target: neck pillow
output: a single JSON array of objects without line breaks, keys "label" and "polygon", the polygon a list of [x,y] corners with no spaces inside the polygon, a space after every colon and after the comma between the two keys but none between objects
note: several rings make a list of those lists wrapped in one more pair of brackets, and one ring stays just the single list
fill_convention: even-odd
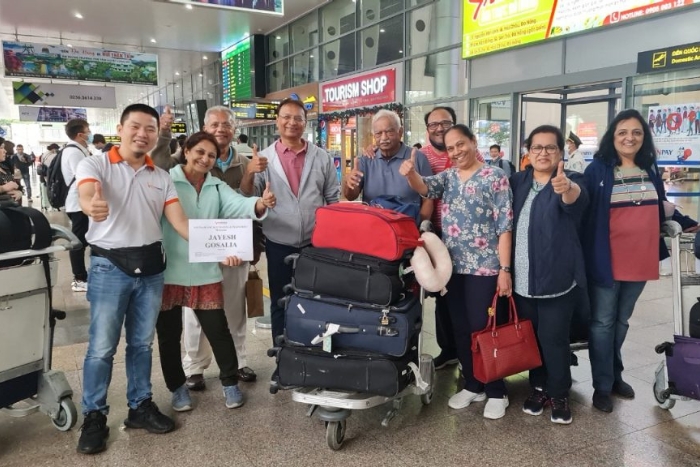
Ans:
[{"label": "neck pillow", "polygon": [[451,258],[447,249],[438,236],[430,232],[425,232],[420,235],[425,245],[416,248],[410,261],[411,265],[410,269],[414,274],[418,283],[428,292],[440,292],[442,296],[447,292],[446,287],[452,273],[453,267]]}]

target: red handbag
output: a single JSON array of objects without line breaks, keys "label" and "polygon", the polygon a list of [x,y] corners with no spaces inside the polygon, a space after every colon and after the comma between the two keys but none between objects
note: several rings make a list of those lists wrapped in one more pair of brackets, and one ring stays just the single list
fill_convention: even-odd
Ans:
[{"label": "red handbag", "polygon": [[496,306],[498,298],[497,292],[488,311],[489,316],[487,326],[483,330],[472,333],[472,353],[474,377],[484,383],[490,382],[541,366],[542,362],[531,320],[519,320],[513,297],[509,297],[509,323],[496,326]]},{"label": "red handbag", "polygon": [[312,246],[319,248],[335,248],[354,253],[372,256],[391,261],[400,260],[409,252],[422,245],[420,234],[413,218],[388,209],[369,206],[360,203],[342,202],[321,207],[316,210],[316,222],[314,231],[312,235]]}]

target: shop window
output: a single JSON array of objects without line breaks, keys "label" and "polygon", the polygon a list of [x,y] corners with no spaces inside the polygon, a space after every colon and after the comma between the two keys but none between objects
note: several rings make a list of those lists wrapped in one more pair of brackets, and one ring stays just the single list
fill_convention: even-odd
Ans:
[{"label": "shop window", "polygon": [[425,56],[408,61],[406,67],[407,79],[406,100],[407,104],[463,95],[466,93],[466,62],[460,59],[460,48],[450,50]]},{"label": "shop window", "polygon": [[403,24],[403,16],[397,16],[361,31],[362,69],[371,68],[378,65],[400,59],[404,57]]},{"label": "shop window", "polygon": [[[472,100],[470,127],[476,136],[478,149],[487,160],[490,145],[497,144],[501,146],[501,150],[506,158],[510,158],[513,163],[518,165],[512,156],[510,147],[511,137],[512,99],[510,95],[499,96]],[[512,151],[519,161],[520,150]]]},{"label": "shop window", "polygon": [[285,59],[281,61],[268,66],[267,67],[267,76],[268,92],[273,92],[282,90],[286,88],[290,87],[288,70],[289,66],[289,59]]},{"label": "shop window", "polygon": [[291,53],[296,53],[314,46],[318,44],[319,40],[318,21],[318,11],[315,11],[310,14],[290,24],[289,28],[291,35],[291,42],[292,48]]},{"label": "shop window", "polygon": [[322,41],[330,41],[339,37],[356,29],[356,9],[357,3],[353,0],[336,0],[321,9],[321,26],[320,35]]},{"label": "shop window", "polygon": [[314,82],[319,80],[319,49],[317,48],[306,52],[296,55],[291,58],[291,70],[292,86],[296,86]]},{"label": "shop window", "polygon": [[360,4],[361,24],[364,26],[375,23],[403,11],[405,7],[405,0],[361,0]]},{"label": "shop window", "polygon": [[273,62],[289,55],[290,51],[289,36],[288,28],[285,26],[267,36],[268,46],[268,62]]},{"label": "shop window", "polygon": [[321,80],[327,80],[356,70],[356,56],[355,51],[356,47],[355,40],[356,34],[352,33],[321,47],[321,52],[319,61],[321,68]]}]

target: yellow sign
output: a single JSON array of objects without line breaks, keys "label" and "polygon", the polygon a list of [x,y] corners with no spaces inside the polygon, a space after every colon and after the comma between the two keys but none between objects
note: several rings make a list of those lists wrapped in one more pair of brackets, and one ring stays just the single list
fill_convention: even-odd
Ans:
[{"label": "yellow sign", "polygon": [[667,52],[663,51],[665,52],[660,52],[654,53],[652,61],[652,68],[662,68],[666,67],[666,62]]}]

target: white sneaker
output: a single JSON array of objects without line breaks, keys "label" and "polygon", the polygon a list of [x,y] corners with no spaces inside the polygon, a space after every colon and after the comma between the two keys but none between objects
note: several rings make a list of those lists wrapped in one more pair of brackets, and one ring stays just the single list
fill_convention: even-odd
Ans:
[{"label": "white sneaker", "polygon": [[462,409],[467,407],[473,402],[477,402],[484,401],[486,397],[485,393],[474,393],[464,389],[454,395],[449,399],[448,406],[454,409]]},{"label": "white sneaker", "polygon": [[485,406],[483,414],[484,418],[495,420],[495,419],[499,419],[505,416],[506,409],[509,405],[509,401],[507,395],[502,398],[489,398]]},{"label": "white sneaker", "polygon": [[77,280],[73,280],[75,281],[72,281],[71,286],[73,292],[87,292],[87,282]]}]

